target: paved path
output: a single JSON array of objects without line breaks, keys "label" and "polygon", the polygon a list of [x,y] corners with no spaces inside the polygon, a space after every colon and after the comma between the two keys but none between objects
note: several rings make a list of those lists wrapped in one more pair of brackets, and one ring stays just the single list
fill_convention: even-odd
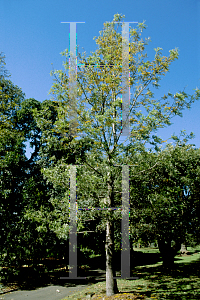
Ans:
[{"label": "paved path", "polygon": [[26,291],[20,290],[0,295],[0,299],[11,300],[21,300],[25,299],[30,300],[35,300],[39,299],[44,300],[59,300],[64,298],[68,296],[89,286],[90,285],[78,285],[71,287],[67,287],[55,285],[56,286],[51,286],[40,288],[34,290]]}]

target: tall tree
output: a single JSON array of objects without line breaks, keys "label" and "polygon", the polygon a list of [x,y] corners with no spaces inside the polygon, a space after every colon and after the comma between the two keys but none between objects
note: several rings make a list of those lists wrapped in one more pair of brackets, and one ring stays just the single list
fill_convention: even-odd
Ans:
[{"label": "tall tree", "polygon": [[[45,230],[36,230],[37,222],[26,218],[25,216],[28,209],[37,209],[41,206],[45,206],[48,209],[52,209],[48,202],[49,198],[49,192],[53,186],[47,183],[41,172],[41,168],[38,164],[39,156],[39,150],[42,146],[41,135],[41,130],[37,125],[34,115],[35,110],[40,111],[44,108],[49,111],[49,119],[54,120],[55,118],[55,111],[54,111],[50,101],[46,100],[42,102],[42,103],[32,98],[23,101],[20,109],[17,113],[17,128],[23,133],[26,142],[30,144],[32,151],[30,158],[26,160],[25,164],[26,174],[23,186],[22,194],[23,204],[23,220],[27,228],[27,236],[26,241],[23,241],[26,252],[24,258],[32,258],[37,265],[38,259],[46,257],[53,252],[56,244],[59,250],[55,255],[60,257],[63,250],[61,245],[64,241],[58,241],[54,232],[51,231],[48,226],[44,226]],[[27,248],[27,243],[29,244]]]},{"label": "tall tree", "polygon": [[[127,88],[122,89],[121,85],[123,73],[122,66],[122,35],[118,31],[125,16],[117,14],[111,23],[104,23],[104,28],[96,40],[98,49],[89,56],[78,54],[79,63],[84,65],[84,67],[79,66],[77,73],[77,95],[76,112],[78,116],[77,136],[83,132],[86,136],[79,139],[75,136],[69,136],[69,118],[70,104],[69,77],[67,73],[69,69],[67,49],[63,54],[67,58],[64,64],[65,70],[54,71],[55,81],[51,90],[54,99],[58,104],[58,116],[55,123],[56,129],[62,136],[63,148],[68,153],[73,150],[77,154],[73,164],[80,165],[77,169],[77,201],[78,207],[94,206],[111,208],[121,205],[121,190],[116,189],[120,183],[120,169],[114,165],[130,163],[128,159],[122,160],[121,156],[125,148],[122,141],[120,143],[121,131],[125,126],[121,127],[121,97]],[[129,85],[131,90],[129,119],[130,121],[131,133],[126,140],[138,151],[142,143],[151,142],[155,144],[159,142],[157,136],[152,134],[159,128],[169,125],[171,116],[180,115],[182,110],[200,97],[200,92],[197,88],[193,96],[187,95],[183,90],[174,94],[167,93],[159,100],[154,98],[153,89],[159,87],[159,81],[169,70],[169,66],[178,56],[178,49],[169,50],[169,57],[162,56],[161,48],[155,49],[155,56],[152,61],[148,60],[145,47],[148,43],[148,39],[143,40],[141,36],[146,24],[142,23],[135,28],[130,28],[129,59],[129,65],[125,71],[130,73]],[[63,227],[59,227],[60,233],[69,235],[69,211],[63,215],[63,209],[67,209],[69,202],[69,189],[66,188],[70,174],[66,156],[56,162],[52,155],[49,167],[43,169],[44,176],[57,187],[64,189],[60,200],[52,195],[51,201],[57,208],[57,225],[62,217]],[[106,294],[110,296],[117,292],[117,283],[114,278],[115,272],[113,260],[114,248],[114,228],[113,223],[115,219],[120,219],[119,212],[105,210],[101,212],[102,219],[100,227],[106,229]],[[99,211],[90,211],[86,213],[78,211],[78,218],[84,220],[88,218],[95,218]],[[77,150],[85,142],[90,146],[82,160]],[[47,129],[46,146],[57,141],[56,137],[51,135],[51,130]],[[78,220],[78,229],[80,232],[82,221]],[[38,124],[44,122],[41,118],[37,118]],[[41,152],[41,157],[45,158],[45,154]],[[55,226],[56,222],[50,222]],[[80,164],[84,164],[81,168]]]},{"label": "tall tree", "polygon": [[[36,228],[37,222],[25,219],[25,211],[31,207],[37,208],[43,205],[50,210],[51,208],[48,201],[50,191],[52,186],[45,181],[40,170],[42,168],[37,163],[39,156],[39,150],[42,145],[41,136],[41,131],[36,122],[34,116],[34,111],[48,110],[48,118],[53,121],[56,116],[56,112],[53,108],[51,101],[45,101],[41,103],[33,98],[25,100],[25,96],[21,89],[5,77],[8,77],[5,68],[5,56],[1,55],[0,60],[1,71],[0,78],[0,165],[0,241],[0,262],[1,266],[6,268],[1,269],[2,274],[2,278],[8,279],[11,275],[17,274],[21,265],[25,259],[34,259],[34,262],[40,258],[45,257],[53,251],[55,252],[55,243],[59,244],[57,255],[61,256],[62,252],[66,252],[66,241],[57,238],[55,232],[51,231],[48,226],[41,232]],[[25,143],[29,141],[33,151],[29,160],[24,153],[26,148]],[[54,147],[50,153],[60,157],[64,152]]]},{"label": "tall tree", "polygon": [[0,79],[0,133],[1,131],[0,140],[0,212],[1,216],[0,220],[1,256],[1,264],[3,260],[4,263],[11,264],[13,260],[14,253],[19,252],[16,243],[19,238],[21,213],[21,193],[24,175],[25,173],[25,147],[23,134],[18,130],[16,126],[17,112],[24,98],[24,95],[19,87],[15,86],[11,81],[6,79],[2,76]]}]

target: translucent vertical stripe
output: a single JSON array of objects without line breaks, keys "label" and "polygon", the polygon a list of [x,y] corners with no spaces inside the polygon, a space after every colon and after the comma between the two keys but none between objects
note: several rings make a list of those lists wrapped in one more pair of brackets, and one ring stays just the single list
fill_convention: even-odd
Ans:
[{"label": "translucent vertical stripe", "polygon": [[69,243],[69,269],[70,267],[69,274],[69,278],[76,278],[77,276],[77,233],[76,214],[76,166],[75,166],[70,165],[70,200],[69,204],[70,214],[69,228],[70,226]]},{"label": "translucent vertical stripe", "polygon": [[129,22],[126,22],[122,24],[122,136],[129,136],[129,107],[130,103],[129,94]]},{"label": "translucent vertical stripe", "polygon": [[69,135],[72,136],[77,136],[77,128],[78,124],[77,113],[77,55],[76,50],[77,46],[76,33],[76,24],[79,23],[86,23],[84,22],[60,22],[63,23],[69,23],[70,25],[70,49],[69,56],[70,54],[69,63],[69,107],[70,105],[69,114]]},{"label": "translucent vertical stripe", "polygon": [[129,166],[127,165],[123,165],[122,168],[122,224],[121,222],[122,230],[122,247],[121,252],[121,278],[129,278],[130,276],[130,251],[129,230],[129,213],[130,209],[129,196]]},{"label": "translucent vertical stripe", "polygon": [[76,101],[77,97],[77,80],[76,75],[77,77],[77,73],[76,58],[77,60],[76,51],[76,23],[72,22],[70,24],[70,48],[69,69],[69,103],[70,107],[69,114],[69,135],[74,136],[76,135],[77,129],[77,115],[76,111],[77,105]]}]

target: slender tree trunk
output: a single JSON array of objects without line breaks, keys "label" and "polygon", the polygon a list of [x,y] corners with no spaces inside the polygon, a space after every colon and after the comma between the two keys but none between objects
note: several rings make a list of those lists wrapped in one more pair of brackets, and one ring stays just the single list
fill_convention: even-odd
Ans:
[{"label": "slender tree trunk", "polygon": [[[111,296],[118,292],[117,281],[113,277],[117,276],[116,275],[114,265],[114,225],[110,216],[107,217],[106,226],[106,242],[105,246],[106,254],[106,294],[107,296]],[[108,172],[108,192],[107,203],[107,207],[113,207],[114,203],[113,183],[110,172]]]},{"label": "slender tree trunk", "polygon": [[[105,246],[106,254],[106,294],[107,296],[111,296],[119,292],[118,289],[117,284],[117,280],[112,277],[116,277],[116,274],[114,266],[114,226],[112,220],[109,215],[107,219],[106,226],[106,242]],[[114,203],[113,182],[112,178],[111,171],[108,170],[108,193],[107,202],[106,200],[107,207],[114,207]],[[114,139],[114,146],[111,152],[114,151],[117,141],[115,126],[115,123],[112,124],[112,128]],[[112,98],[114,103],[116,100],[116,96],[113,90],[112,93]],[[114,108],[113,113],[113,118],[115,121],[116,117],[116,108]],[[108,161],[110,164],[110,157],[108,157]]]},{"label": "slender tree trunk", "polygon": [[114,255],[114,227],[112,223],[108,220],[107,219],[106,230],[106,294],[107,296],[111,296],[118,292],[117,281],[113,277],[117,276],[116,275],[113,262],[114,263],[113,259]]},{"label": "slender tree trunk", "polygon": [[188,253],[187,248],[188,247],[184,244],[181,244],[181,253],[183,254],[187,254]]}]

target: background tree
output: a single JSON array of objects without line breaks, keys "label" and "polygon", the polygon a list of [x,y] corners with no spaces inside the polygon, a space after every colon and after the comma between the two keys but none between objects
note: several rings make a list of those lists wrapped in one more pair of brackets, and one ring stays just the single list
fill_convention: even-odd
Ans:
[{"label": "background tree", "polygon": [[[33,114],[34,109],[39,108],[42,104],[34,99],[29,99],[25,100],[25,96],[21,89],[6,78],[7,76],[5,68],[5,57],[1,56],[1,62],[3,71],[0,78],[0,129],[1,133],[0,140],[0,212],[1,216],[0,221],[0,251],[1,255],[0,262],[1,266],[4,267],[1,271],[4,279],[8,280],[10,276],[18,273],[24,260],[29,259],[33,259],[36,264],[36,259],[45,257],[48,255],[52,256],[52,251],[58,255],[58,250],[54,251],[57,239],[57,249],[63,241],[58,240],[54,232],[49,231],[40,233],[36,229],[37,223],[24,218],[24,211],[29,205],[34,204],[40,205],[48,203],[48,187],[40,171],[40,167],[37,163],[38,157],[38,152],[41,144],[40,137],[41,133],[35,122]],[[29,160],[25,155],[26,142],[29,141],[34,150]]]},{"label": "background tree", "polygon": [[1,241],[0,245],[1,249],[1,264],[3,260],[5,265],[13,264],[14,254],[18,253],[18,248],[16,244],[18,244],[18,239],[20,239],[21,215],[22,202],[21,193],[24,175],[25,173],[25,151],[24,138],[20,131],[17,130],[16,125],[17,111],[20,107],[21,103],[24,99],[24,95],[21,90],[10,81],[1,76],[0,79],[0,130],[1,134],[0,139],[0,211],[1,215],[0,222],[0,235]]},{"label": "background tree", "polygon": [[36,110],[40,111],[44,108],[49,111],[49,118],[53,119],[55,118],[51,103],[47,100],[43,101],[42,103],[32,98],[23,101],[20,109],[17,114],[18,120],[18,128],[24,135],[26,140],[30,145],[33,150],[29,159],[26,160],[26,180],[24,181],[22,193],[23,201],[24,205],[23,214],[24,221],[26,224],[29,237],[26,241],[29,243],[26,255],[24,257],[33,259],[33,263],[36,265],[39,259],[53,256],[59,258],[63,256],[64,248],[65,246],[63,242],[57,238],[55,233],[50,230],[48,226],[44,226],[45,230],[38,230],[36,221],[31,220],[24,217],[24,211],[30,208],[38,209],[39,207],[44,206],[48,209],[51,209],[49,202],[49,192],[52,188],[52,185],[47,184],[42,175],[40,166],[38,165],[39,155],[39,150],[42,145],[41,138],[41,131],[36,122],[34,116],[34,111]]},{"label": "background tree", "polygon": [[[64,64],[65,70],[55,71],[55,82],[51,90],[54,99],[58,104],[58,114],[55,124],[55,128],[62,137],[63,147],[68,155],[77,153],[76,158],[69,162],[79,166],[77,172],[77,199],[78,207],[96,206],[101,207],[105,206],[109,208],[121,205],[121,191],[115,189],[119,187],[121,170],[114,165],[119,164],[126,164],[129,160],[120,158],[125,148],[122,141],[120,144],[121,128],[121,96],[124,91],[121,87],[122,77],[122,37],[118,30],[122,25],[114,22],[123,20],[124,16],[117,14],[111,23],[105,23],[104,28],[96,40],[98,49],[89,56],[78,54],[79,62],[89,67],[79,67],[77,74],[78,89],[77,94],[78,133],[85,133],[85,137],[78,139],[74,136],[69,136],[69,116],[70,106],[69,79],[66,73],[69,68],[67,59]],[[160,100],[155,99],[152,90],[159,86],[159,80],[169,69],[170,64],[179,57],[177,49],[171,50],[168,57],[162,56],[161,49],[157,47],[154,60],[149,61],[145,52],[145,47],[148,43],[148,39],[142,40],[141,35],[145,26],[143,22],[136,28],[130,28],[129,62],[131,98],[130,103],[130,120],[131,134],[127,139],[137,152],[143,143],[150,142],[156,144],[160,141],[154,133],[159,128],[169,125],[171,116],[181,115],[181,110],[185,107],[190,107],[191,103],[199,98],[199,92],[197,88],[194,95],[190,96],[183,92],[165,94]],[[68,164],[68,160],[66,156],[57,161],[53,155],[47,168],[43,164],[43,171],[45,178],[52,182],[55,188],[61,187],[63,193],[60,197],[52,195],[51,202],[57,211],[55,221],[51,221],[52,229],[57,230],[55,223],[59,224],[60,232],[65,235],[69,233],[69,198],[69,190],[67,186],[70,173]],[[115,273],[113,262],[114,244],[114,234],[113,221],[121,217],[119,212],[105,210],[101,212],[102,220],[100,226],[106,230],[106,294],[110,296],[117,292],[117,284],[113,277]],[[53,136],[51,128],[47,130],[43,137],[47,147],[58,141],[57,137]],[[85,213],[79,211],[78,218],[84,220],[93,218],[98,214],[97,210]],[[82,143],[90,146],[83,159],[77,149]],[[42,118],[37,118],[38,127],[47,122]],[[40,153],[42,164],[47,154],[42,149]],[[78,230],[81,231],[81,220],[78,224]],[[67,49],[63,54],[67,58],[68,54]],[[97,69],[91,65],[100,65]],[[64,226],[60,226],[61,219]],[[83,167],[79,165],[85,163]]]},{"label": "background tree", "polygon": [[[171,268],[174,263],[174,257],[180,249],[182,243],[189,244],[194,240],[194,229],[192,229],[192,224],[196,218],[192,215],[194,211],[198,210],[199,204],[199,197],[195,196],[195,187],[199,179],[198,161],[199,149],[192,148],[192,145],[185,145],[186,138],[181,142],[179,139],[174,147],[169,143],[164,150],[152,153],[145,151],[135,156],[134,163],[137,165],[130,175],[131,192],[131,218],[132,230],[135,240],[141,238],[145,241],[150,242],[157,240],[162,257],[164,267]],[[197,224],[196,230],[197,232],[199,227]]]},{"label": "background tree", "polygon": [[[67,211],[66,206],[63,200],[68,184],[67,180],[62,178],[62,174],[66,165],[62,164],[66,159],[66,164],[74,164],[77,154],[83,157],[88,145],[81,140],[79,145],[75,146],[71,149],[66,148],[68,139],[65,134],[58,130],[56,122],[58,113],[58,103],[46,100],[41,103],[33,99],[28,99],[19,113],[19,116],[21,124],[28,124],[27,138],[34,150],[28,162],[27,168],[28,172],[28,178],[24,186],[23,194],[26,204],[24,218],[32,223],[36,225],[38,234],[42,236],[52,236],[52,240],[57,241],[54,250],[54,257],[65,257],[68,265],[68,240],[66,222],[66,213],[58,218],[59,212]],[[41,172],[41,167],[49,172],[53,169],[54,177],[53,183],[46,179]],[[43,246],[43,252],[49,247]],[[37,251],[37,257],[42,257]],[[27,128],[23,128],[24,133]],[[57,171],[53,166],[57,166]],[[33,242],[33,247],[37,248]]]}]

